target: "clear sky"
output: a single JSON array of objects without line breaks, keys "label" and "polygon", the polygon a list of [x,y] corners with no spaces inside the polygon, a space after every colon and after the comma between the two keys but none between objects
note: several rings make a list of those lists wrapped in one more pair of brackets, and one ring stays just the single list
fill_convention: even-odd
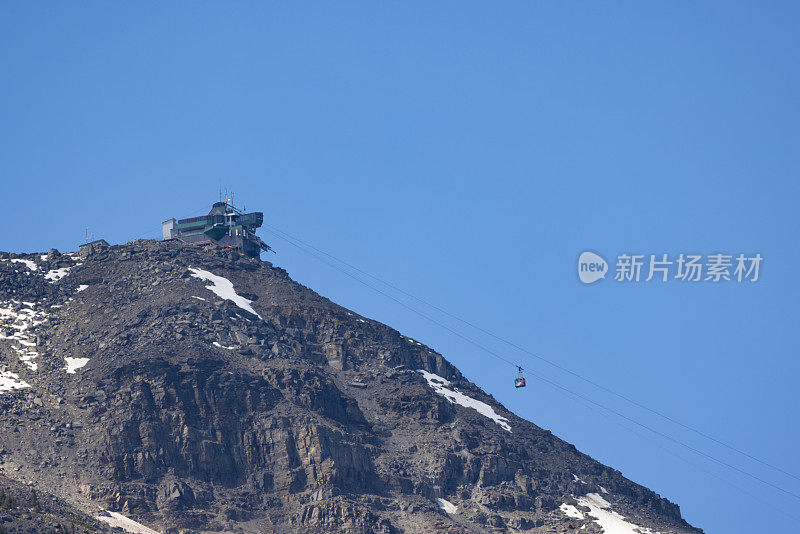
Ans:
[{"label": "clear sky", "polygon": [[[160,220],[202,213],[226,185],[247,208],[265,211],[265,221],[515,343],[798,476],[798,316],[799,78],[798,3],[677,2],[579,3],[531,2],[278,2],[6,2],[0,16],[0,170],[5,211],[0,249],[14,251],[75,250],[86,228],[113,243],[160,235]],[[260,235],[278,251],[268,259],[325,296],[431,345],[506,406],[680,505],[687,520],[716,534],[796,530],[800,499],[572,398],[530,375],[526,390],[514,390],[512,368],[262,230]],[[576,257],[588,248],[613,263],[619,253],[760,253],[764,259],[757,283],[618,283],[609,278],[588,286],[578,282]],[[537,373],[798,496],[800,480],[748,459],[429,310],[440,321]]]}]

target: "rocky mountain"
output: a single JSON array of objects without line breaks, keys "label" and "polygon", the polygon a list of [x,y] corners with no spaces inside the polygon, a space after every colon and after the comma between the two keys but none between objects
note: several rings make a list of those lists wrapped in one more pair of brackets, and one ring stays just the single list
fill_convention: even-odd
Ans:
[{"label": "rocky mountain", "polygon": [[0,255],[0,532],[96,532],[114,529],[132,532],[482,532],[701,533],[682,520],[678,506],[583,454],[545,430],[513,414],[472,383],[438,352],[388,327],[343,308],[294,281],[280,267],[215,246],[139,240],[123,245],[96,249],[83,256],[58,252]]}]

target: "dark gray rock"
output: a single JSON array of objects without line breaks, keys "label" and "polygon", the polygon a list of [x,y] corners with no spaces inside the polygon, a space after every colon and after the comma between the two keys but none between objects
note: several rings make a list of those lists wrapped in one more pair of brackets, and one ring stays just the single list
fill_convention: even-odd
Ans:
[{"label": "dark gray rock", "polygon": [[[599,533],[595,522],[568,518],[558,507],[603,486],[614,509],[635,523],[662,532],[701,532],[682,521],[678,506],[595,461],[536,425],[515,416],[469,381],[441,355],[382,324],[364,319],[292,281],[284,270],[216,247],[140,240],[93,251],[82,260],[56,252],[24,256],[40,265],[38,273],[26,273],[22,264],[0,261],[0,301],[28,300],[50,316],[34,328],[39,371],[28,370],[6,340],[0,340],[0,363],[32,386],[0,395],[0,458],[6,475],[28,483],[72,513],[96,512],[98,505],[169,532],[217,531],[410,532],[566,531],[569,526]],[[511,434],[489,419],[435,393],[416,369],[437,373],[464,393],[493,407],[514,428]],[[205,289],[209,283],[190,276],[189,266],[229,278],[238,294],[249,299],[261,319]],[[90,359],[76,374],[66,374],[64,357]],[[69,266],[69,274],[55,283],[44,279],[44,272]],[[458,507],[456,515],[445,514],[436,502],[442,497]],[[53,525],[63,523],[64,514],[45,518]]]}]

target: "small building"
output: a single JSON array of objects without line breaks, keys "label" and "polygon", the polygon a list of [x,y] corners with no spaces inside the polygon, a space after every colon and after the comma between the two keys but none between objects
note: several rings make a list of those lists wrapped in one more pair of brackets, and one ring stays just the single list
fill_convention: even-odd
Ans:
[{"label": "small building", "polygon": [[110,246],[104,239],[95,240],[79,245],[79,253],[84,256],[88,254]]},{"label": "small building", "polygon": [[232,247],[247,256],[255,258],[260,257],[261,250],[269,251],[270,247],[257,236],[255,232],[263,223],[263,212],[244,213],[226,202],[218,202],[213,204],[211,210],[207,215],[178,220],[172,218],[162,222],[163,239],[178,239],[185,242],[192,243],[212,242],[222,246]]}]

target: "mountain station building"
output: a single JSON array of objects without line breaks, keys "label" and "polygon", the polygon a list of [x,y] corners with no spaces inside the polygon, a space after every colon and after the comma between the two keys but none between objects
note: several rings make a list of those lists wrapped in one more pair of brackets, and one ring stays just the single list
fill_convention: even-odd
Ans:
[{"label": "mountain station building", "polygon": [[222,246],[232,247],[249,257],[258,258],[262,250],[267,251],[272,249],[258,237],[255,232],[263,223],[263,212],[244,213],[226,202],[216,202],[207,215],[178,220],[172,218],[162,222],[163,239],[176,239],[190,243],[212,242]]}]

